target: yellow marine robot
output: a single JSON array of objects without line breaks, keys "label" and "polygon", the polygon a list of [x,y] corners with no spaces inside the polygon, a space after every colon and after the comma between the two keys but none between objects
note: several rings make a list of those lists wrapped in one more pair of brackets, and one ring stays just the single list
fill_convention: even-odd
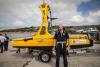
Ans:
[{"label": "yellow marine robot", "polygon": [[[52,48],[54,45],[54,35],[50,34],[48,31],[48,20],[50,12],[50,8],[48,4],[43,2],[44,3],[39,6],[39,7],[42,13],[42,22],[40,27],[37,33],[31,37],[27,38],[21,38],[13,39],[10,44],[11,44],[11,46],[18,48],[28,48],[34,50],[41,50],[40,54],[39,55],[39,56],[41,60],[41,61],[46,63],[50,61],[51,58]],[[71,46],[69,47],[71,48],[80,48],[93,46],[93,41],[90,39],[89,39],[88,35],[84,34],[70,34],[69,37],[69,42],[68,40],[69,44],[69,45],[68,44],[67,42],[66,45],[67,46]]]}]

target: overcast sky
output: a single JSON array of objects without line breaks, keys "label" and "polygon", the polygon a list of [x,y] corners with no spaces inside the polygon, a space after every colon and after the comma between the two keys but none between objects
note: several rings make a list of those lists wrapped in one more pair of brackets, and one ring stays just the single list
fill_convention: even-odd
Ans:
[{"label": "overcast sky", "polygon": [[[62,24],[68,26],[86,25],[100,24],[100,0],[46,0],[46,2],[50,5],[52,12],[52,16],[55,17],[60,18],[58,19],[53,21],[53,25]],[[39,6],[42,2],[42,0],[0,0],[0,30],[3,29],[18,28],[22,27],[39,26],[41,22],[41,13],[39,7]]]}]

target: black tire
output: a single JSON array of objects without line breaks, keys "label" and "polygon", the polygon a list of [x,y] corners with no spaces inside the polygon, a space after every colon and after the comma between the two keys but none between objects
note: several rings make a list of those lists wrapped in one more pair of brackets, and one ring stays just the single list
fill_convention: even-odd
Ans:
[{"label": "black tire", "polygon": [[51,60],[51,56],[50,52],[44,51],[42,51],[39,55],[40,61],[44,62],[42,63],[47,63]]}]

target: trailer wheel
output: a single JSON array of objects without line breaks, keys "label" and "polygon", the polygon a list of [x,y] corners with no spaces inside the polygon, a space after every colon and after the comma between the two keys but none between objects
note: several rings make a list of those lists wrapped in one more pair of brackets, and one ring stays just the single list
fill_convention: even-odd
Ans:
[{"label": "trailer wheel", "polygon": [[42,52],[41,52],[39,56],[41,61],[44,63],[48,63],[51,59],[51,56],[49,52],[44,51]]}]

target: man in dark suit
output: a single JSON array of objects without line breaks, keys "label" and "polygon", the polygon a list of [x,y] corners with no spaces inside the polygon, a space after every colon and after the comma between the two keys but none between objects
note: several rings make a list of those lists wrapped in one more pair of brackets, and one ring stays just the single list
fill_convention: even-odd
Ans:
[{"label": "man in dark suit", "polygon": [[[69,37],[67,32],[65,30],[63,26],[61,25],[60,24],[57,32],[56,32],[54,37],[55,39],[55,44],[53,50],[57,49],[56,50],[56,67],[59,67],[60,55],[61,53],[63,55],[64,65],[64,67],[68,67],[67,56],[68,53],[66,52],[68,52],[66,48],[66,43]],[[55,47],[56,47],[56,48],[55,49]]]}]

